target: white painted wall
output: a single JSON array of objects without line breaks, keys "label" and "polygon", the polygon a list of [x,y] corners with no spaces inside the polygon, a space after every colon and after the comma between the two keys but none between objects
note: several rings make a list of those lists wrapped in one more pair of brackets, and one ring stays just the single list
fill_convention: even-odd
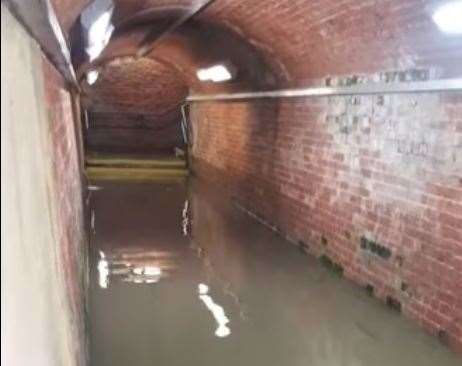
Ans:
[{"label": "white painted wall", "polygon": [[1,148],[1,193],[2,197],[1,256],[1,365],[56,366],[77,365],[83,358],[76,354],[80,349],[75,329],[76,325],[71,309],[59,260],[60,245],[57,234],[56,206],[53,202],[52,193],[54,188],[50,128],[45,106],[41,50],[2,3],[1,8]]}]

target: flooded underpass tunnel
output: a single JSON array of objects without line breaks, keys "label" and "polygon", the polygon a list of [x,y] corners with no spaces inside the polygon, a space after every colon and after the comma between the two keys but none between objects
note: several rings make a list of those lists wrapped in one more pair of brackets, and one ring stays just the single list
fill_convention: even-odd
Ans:
[{"label": "flooded underpass tunnel", "polygon": [[462,1],[458,0],[296,0],[51,0],[35,2],[7,0],[1,4],[2,33],[2,364],[49,366],[195,365],[316,366],[453,366],[462,362],[462,26]]},{"label": "flooded underpass tunnel", "polygon": [[341,279],[341,275],[305,253],[250,217],[231,200],[224,199],[218,189],[197,182],[173,183],[116,184],[102,183],[101,188],[92,198],[91,206],[96,214],[92,243],[90,294],[91,361],[95,365],[229,365],[455,365],[460,361],[435,339],[425,334],[414,324],[371,297],[366,290]]}]

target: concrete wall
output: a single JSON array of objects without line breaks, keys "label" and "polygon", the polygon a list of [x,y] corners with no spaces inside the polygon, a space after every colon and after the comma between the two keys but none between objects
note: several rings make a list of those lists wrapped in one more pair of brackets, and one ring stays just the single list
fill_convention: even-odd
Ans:
[{"label": "concrete wall", "polygon": [[12,16],[2,3],[1,13],[2,53],[1,83],[2,87],[2,115],[1,134],[2,156],[1,173],[2,207],[2,284],[1,293],[2,365],[42,365],[50,366],[85,365],[86,353],[84,319],[84,287],[86,279],[86,254],[83,221],[81,179],[71,97],[60,76],[44,57],[39,47]]},{"label": "concrete wall", "polygon": [[[426,329],[462,352],[462,159],[462,94],[458,93],[362,96],[305,99],[193,104],[190,110],[194,133],[194,169],[199,176],[216,181],[221,186],[227,185],[242,204],[292,241],[343,271],[345,276],[365,287],[379,298],[401,309],[405,315],[416,320]],[[370,78],[385,77],[380,73]]]}]

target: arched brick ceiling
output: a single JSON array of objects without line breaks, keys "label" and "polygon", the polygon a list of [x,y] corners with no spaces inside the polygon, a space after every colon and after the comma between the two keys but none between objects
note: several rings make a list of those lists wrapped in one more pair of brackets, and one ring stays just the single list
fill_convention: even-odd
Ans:
[{"label": "arched brick ceiling", "polygon": [[[213,24],[190,22],[176,32],[165,37],[157,43],[155,49],[145,57],[139,58],[135,57],[138,42],[149,32],[150,26],[142,25],[123,33],[116,34],[101,56],[105,61],[95,68],[99,71],[99,77],[96,83],[90,86],[84,80],[82,84],[84,95],[84,104],[92,114],[115,113],[145,115],[151,124],[162,123],[170,115],[173,124],[178,122],[178,115],[166,113],[172,110],[179,112],[179,107],[183,102],[189,90],[205,92],[263,89],[276,87],[277,79],[266,65],[256,50],[239,36],[231,33]],[[200,83],[196,77],[197,68],[209,66],[222,61],[231,61],[239,70],[235,81],[222,84]]]},{"label": "arched brick ceiling", "polygon": [[[136,111],[152,115],[154,110],[165,111],[179,107],[188,91],[199,93],[271,89],[316,84],[329,75],[363,74],[386,70],[421,68],[432,68],[436,70],[436,77],[460,77],[460,64],[462,60],[462,37],[446,35],[440,31],[431,19],[432,9],[444,0],[267,0],[215,0],[198,15],[161,39],[152,38],[153,49],[140,60],[133,61],[147,37],[157,26],[160,33],[184,15],[190,14],[208,0],[115,0],[114,20],[119,26],[98,62],[90,66],[100,70],[101,76],[97,83],[90,87],[83,82],[84,89],[93,109],[98,108],[112,112],[119,110],[129,113]],[[230,61],[238,67],[237,79],[225,84],[200,83],[196,77],[196,70],[222,61]],[[130,62],[125,65],[113,68],[110,61],[121,57]],[[80,77],[84,78],[89,66],[84,64],[80,69]],[[146,90],[153,96],[146,99]]]},{"label": "arched brick ceiling", "polygon": [[180,125],[181,115],[179,106],[184,100],[189,90],[182,74],[168,64],[162,63],[151,58],[125,59],[118,58],[108,63],[99,70],[99,76],[96,82],[90,86],[84,83],[82,102],[88,112],[90,127],[86,136],[86,144],[88,151],[123,153],[152,153],[156,151],[168,149],[182,144]]},{"label": "arched brick ceiling", "polygon": [[[367,73],[379,70],[421,67],[435,67],[441,69],[441,76],[454,76],[457,72],[456,68],[462,59],[462,37],[448,36],[439,31],[431,18],[432,9],[444,0],[382,0],[378,1],[364,0],[286,0],[270,1],[252,0],[216,0],[192,21],[178,29],[175,36],[185,36],[183,59],[177,59],[180,68],[185,68],[183,60],[197,60],[196,65],[201,63],[198,59],[210,60],[209,54],[223,53],[223,58],[229,57],[230,51],[226,44],[208,44],[212,33],[227,33],[232,37],[238,37],[259,55],[261,61],[272,69],[276,77],[284,86],[308,84],[311,79],[321,78],[331,74]],[[191,9],[206,0],[116,0],[115,20],[129,19],[135,15],[154,9]],[[121,34],[115,35],[105,54],[134,54],[149,31],[148,27],[132,27]],[[172,48],[164,45],[169,42],[177,42],[174,34],[169,41],[163,41],[164,48],[157,44],[150,57],[167,58],[163,52]],[[255,65],[243,66],[249,70]]]},{"label": "arched brick ceiling", "polygon": [[[197,69],[221,62],[228,61],[237,67],[238,71],[237,78],[230,83],[226,83],[226,87],[233,86],[247,87],[251,84],[253,88],[275,87],[277,72],[268,67],[258,51],[240,36],[213,24],[190,22],[157,42],[153,51],[145,56],[167,63],[182,73],[191,88],[198,89],[222,88],[224,86],[207,83],[199,83],[196,76]],[[148,26],[134,28],[129,32],[117,35],[113,38],[100,57],[102,66],[112,59],[135,57],[137,49],[137,44],[146,34],[149,30]]]},{"label": "arched brick ceiling", "polygon": [[[334,66],[342,73],[358,72],[357,60],[361,60],[361,72],[366,70],[363,66],[365,60],[369,69],[402,67],[405,62],[409,66],[443,65],[451,74],[455,62],[461,59],[462,37],[451,37],[439,32],[431,18],[432,9],[445,0],[408,0],[404,1],[390,0],[281,0],[273,1],[251,0],[216,0],[196,18],[200,21],[211,22],[225,26],[234,31],[240,33],[270,58],[274,58],[286,68],[291,78],[301,77],[308,78],[332,73]],[[207,2],[205,0],[114,0],[115,7],[114,20],[118,22],[129,19],[137,14],[156,9],[177,9],[185,12]],[[63,26],[67,32],[82,10],[92,0],[51,0]]]},{"label": "arched brick ceiling", "polygon": [[330,74],[340,74],[372,72],[376,70],[435,66],[442,69],[443,76],[454,76],[462,59],[462,36],[449,36],[438,30],[431,17],[436,6],[445,2],[444,0],[408,0],[404,1],[392,0],[288,0],[266,1],[253,0],[219,0],[200,14],[197,19],[211,21],[226,25],[246,38],[270,57],[274,57],[286,68],[289,81],[293,84],[302,84],[308,79],[323,77]]},{"label": "arched brick ceiling", "polygon": [[92,112],[132,113],[162,116],[178,106],[184,99],[188,91],[187,87],[181,75],[174,68],[149,58],[140,58],[136,60],[116,60],[106,65],[101,71],[95,84],[87,88],[85,93],[87,106]]},{"label": "arched brick ceiling", "polygon": [[206,0],[137,0],[133,1],[127,0],[113,0],[115,8],[113,18],[114,24],[124,23],[134,18],[139,18],[139,20],[148,20],[150,15],[154,15],[156,18],[156,14],[162,11],[179,16],[187,14],[187,13],[208,1]]}]

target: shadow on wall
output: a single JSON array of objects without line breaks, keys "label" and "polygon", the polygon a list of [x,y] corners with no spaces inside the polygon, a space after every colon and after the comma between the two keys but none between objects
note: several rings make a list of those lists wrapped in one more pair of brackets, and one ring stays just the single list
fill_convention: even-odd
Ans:
[{"label": "shadow on wall", "polygon": [[[272,178],[280,174],[289,174],[279,162],[284,159],[283,150],[279,149],[280,141],[286,138],[279,122],[279,103],[273,101],[259,100],[251,103],[245,102],[215,102],[193,103],[190,108],[190,115],[193,132],[193,145],[192,149],[193,163],[193,169],[199,177],[208,177],[225,185],[230,192],[238,198],[241,203],[245,203],[247,209],[263,217],[273,216],[279,212],[279,194],[281,187],[277,180]],[[226,172],[226,179],[223,178],[221,172]],[[253,206],[257,201],[259,206]]]}]

